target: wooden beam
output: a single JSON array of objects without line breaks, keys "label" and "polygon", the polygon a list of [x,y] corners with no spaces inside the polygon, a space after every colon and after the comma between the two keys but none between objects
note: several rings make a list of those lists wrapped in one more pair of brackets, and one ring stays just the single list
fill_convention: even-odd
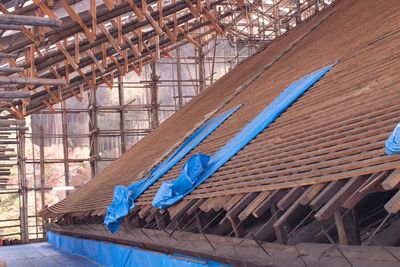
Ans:
[{"label": "wooden beam", "polygon": [[12,120],[0,119],[0,127],[7,126],[16,125],[20,126],[24,126],[26,125],[26,121],[24,120]]},{"label": "wooden beam", "polygon": [[234,207],[227,212],[226,216],[229,218],[229,217],[232,219],[237,217],[243,209],[245,209],[247,205],[248,205],[255,199],[258,194],[253,192],[254,193],[248,193],[242,198],[240,200]]},{"label": "wooden beam", "polygon": [[11,74],[20,72],[24,71],[24,68],[16,67],[0,67],[0,72],[4,73],[8,73]]},{"label": "wooden beam", "polygon": [[318,194],[325,186],[325,183],[318,183],[320,184],[315,184],[306,189],[306,190],[299,199],[299,203],[302,205],[308,205]]},{"label": "wooden beam", "polygon": [[277,208],[278,206],[279,210],[285,210],[293,203],[294,203],[305,190],[301,187],[297,187],[290,189],[288,193],[277,203]]},{"label": "wooden beam", "polygon": [[108,10],[112,10],[114,7],[114,2],[111,0],[103,0],[104,3],[108,9]]},{"label": "wooden beam", "polygon": [[245,220],[248,216],[250,216],[253,211],[271,194],[271,191],[266,191],[259,193],[255,199],[238,215],[238,217],[241,221]]},{"label": "wooden beam", "polygon": [[54,27],[58,27],[60,26],[62,21],[59,19],[44,17],[29,16],[23,15],[1,14],[0,15],[0,24],[18,25],[35,26]]},{"label": "wooden beam", "polygon": [[330,183],[323,189],[321,193],[320,193],[311,201],[310,206],[314,211],[316,211],[320,209],[329,199],[333,197],[336,192],[340,190],[340,189],[346,182],[346,180],[338,180],[340,181],[335,181]]},{"label": "wooden beam", "polygon": [[335,222],[338,235],[339,243],[342,245],[347,245],[349,244],[346,233],[343,221],[343,219],[342,215],[340,211],[336,211],[334,214]]},{"label": "wooden beam", "polygon": [[[60,51],[63,53],[67,60],[70,65],[71,63],[72,68],[86,81],[88,85],[90,84],[89,80],[83,72],[79,67],[74,60],[74,59],[65,48],[61,42],[56,42],[56,44]],[[68,65],[66,65],[66,70],[68,69]]]},{"label": "wooden beam", "polygon": [[162,34],[162,30],[159,25],[153,18],[150,13],[146,10],[146,13],[145,11],[144,15],[150,23],[154,30],[157,34],[158,35]]},{"label": "wooden beam", "polygon": [[210,11],[205,8],[203,8],[203,17],[209,21],[217,32],[221,35],[225,35],[225,31],[221,28],[218,21],[215,17]]},{"label": "wooden beam", "polygon": [[350,179],[324,206],[315,214],[315,218],[319,221],[322,220],[327,219],[332,216],[334,212],[338,211],[343,203],[358,189],[359,189],[365,180],[365,176],[358,176],[360,177],[355,177]]},{"label": "wooden beam", "polygon": [[182,33],[185,38],[197,48],[201,48],[201,45],[185,31],[185,30],[178,26],[179,31]]},{"label": "wooden beam", "polygon": [[49,101],[45,100],[43,102],[48,109],[52,112],[55,113],[56,111],[53,106]]},{"label": "wooden beam", "polygon": [[280,200],[285,196],[286,192],[285,190],[276,190],[269,194],[267,198],[263,200],[257,208],[252,212],[253,216],[257,218],[261,217],[264,213],[270,209],[274,204]]},{"label": "wooden beam", "polygon": [[141,55],[140,51],[138,49],[135,45],[130,39],[127,35],[123,35],[123,37],[127,43],[128,43],[132,50],[133,55],[137,58],[139,58]]},{"label": "wooden beam", "polygon": [[143,21],[145,18],[142,12],[135,4],[133,0],[127,0],[128,3],[131,7],[137,18],[139,22]]},{"label": "wooden beam", "polygon": [[106,36],[110,43],[117,52],[120,52],[121,50],[121,49],[117,42],[107,29],[104,25],[100,24],[98,26],[100,29],[104,34]]},{"label": "wooden beam", "polygon": [[0,30],[6,30],[21,31],[25,28],[24,27],[23,25],[14,25],[4,24],[0,24]]},{"label": "wooden beam", "polygon": [[19,56],[17,54],[7,53],[0,53],[0,58],[11,58],[15,59]]},{"label": "wooden beam", "polygon": [[92,19],[92,32],[95,36],[97,32],[97,11],[96,0],[90,0],[90,12]]},{"label": "wooden beam", "polygon": [[384,208],[388,211],[387,212],[391,214],[396,214],[400,209],[400,191],[399,191],[385,204]]},{"label": "wooden beam", "polygon": [[200,15],[199,11],[196,6],[193,5],[190,0],[185,0],[185,1],[187,4],[189,9],[195,18],[201,17],[200,16]]},{"label": "wooden beam", "polygon": [[85,35],[88,39],[90,43],[94,42],[96,38],[95,37],[82,20],[81,18],[69,4],[66,0],[60,0],[61,5],[71,18],[73,20],[80,25]]},{"label": "wooden beam", "polygon": [[380,181],[382,179],[387,176],[387,172],[381,172],[383,173],[379,173],[373,174],[365,181],[363,185],[350,196],[341,206],[347,209],[351,209],[359,203],[366,195],[374,190]]},{"label": "wooden beam", "polygon": [[63,79],[50,79],[44,78],[24,77],[16,77],[4,76],[0,76],[0,84],[13,84],[34,85],[65,85],[67,84],[65,80]]},{"label": "wooden beam", "polygon": [[395,188],[400,182],[400,171],[398,170],[396,170],[388,176],[382,183],[382,187],[386,190],[391,190]]},{"label": "wooden beam", "polygon": [[93,53],[90,49],[89,49],[85,51],[85,55],[86,53],[93,61],[98,68],[99,68],[100,72],[104,73],[105,71],[105,70],[101,64],[97,59]]}]

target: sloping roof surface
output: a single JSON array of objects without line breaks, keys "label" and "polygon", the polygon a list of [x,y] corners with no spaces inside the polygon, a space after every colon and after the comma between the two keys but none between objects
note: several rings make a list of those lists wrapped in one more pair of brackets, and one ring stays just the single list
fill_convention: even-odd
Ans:
[{"label": "sloping roof surface", "polygon": [[207,118],[213,114],[218,114],[239,104],[243,104],[242,108],[181,161],[138,199],[137,204],[149,204],[162,181],[175,179],[188,158],[195,153],[213,154],[292,82],[317,69],[339,60],[338,64],[268,128],[186,198],[190,199],[295,187],[348,178],[400,168],[400,156],[386,156],[384,152],[384,142],[400,118],[400,92],[399,88],[400,50],[400,6],[397,0],[383,0],[345,1],[341,0],[292,31],[278,39],[256,55],[248,59],[201,94],[112,164],[80,190],[49,209],[54,213],[61,213],[102,209],[111,202],[115,184],[128,185],[144,176],[162,159],[161,155],[167,155]]}]

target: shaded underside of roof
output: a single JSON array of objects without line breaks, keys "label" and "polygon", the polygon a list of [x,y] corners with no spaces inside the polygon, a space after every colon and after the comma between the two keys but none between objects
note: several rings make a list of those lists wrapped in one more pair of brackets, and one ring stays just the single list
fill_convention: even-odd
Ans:
[{"label": "shaded underside of roof", "polygon": [[146,176],[152,168],[176,148],[205,120],[239,104],[244,104],[235,114],[144,193],[137,201],[138,206],[150,205],[152,200],[162,181],[176,179],[182,167],[189,157],[196,153],[214,154],[290,84],[308,73],[339,60],[338,64],[268,128],[188,196],[186,200],[207,198],[292,188],[353,178],[400,168],[399,156],[387,156],[384,152],[384,143],[400,117],[399,97],[400,41],[400,6],[396,0],[376,0],[354,1],[340,1],[273,42],[267,47],[241,64],[202,93],[103,171],[81,189],[47,210],[53,214],[102,210],[111,202],[115,185],[127,185]]}]

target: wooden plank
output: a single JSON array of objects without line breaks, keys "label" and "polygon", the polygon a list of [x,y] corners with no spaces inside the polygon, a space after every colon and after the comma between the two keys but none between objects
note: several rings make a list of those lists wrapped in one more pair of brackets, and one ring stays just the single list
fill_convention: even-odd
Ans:
[{"label": "wooden plank", "polygon": [[285,196],[286,192],[285,190],[276,190],[271,193],[252,213],[254,217],[259,218],[277,202],[280,200]]},{"label": "wooden plank", "polygon": [[290,216],[294,213],[296,209],[300,206],[299,199],[296,199],[290,206],[276,221],[273,225],[274,231],[279,243],[286,243],[288,238],[288,231],[289,230],[285,229],[285,225]]},{"label": "wooden plank", "polygon": [[360,188],[360,189],[354,192],[341,206],[347,209],[352,209],[358,203],[369,193],[370,193],[381,180],[385,175],[386,172],[381,172],[383,173],[379,173],[371,175],[370,176],[363,184]]},{"label": "wooden plank", "polygon": [[142,207],[141,207],[140,211],[138,213],[139,217],[143,219],[144,218],[145,218],[152,208],[152,206],[150,205],[146,205]]},{"label": "wooden plank", "polygon": [[227,217],[233,219],[231,218],[237,217],[242,210],[252,201],[255,199],[258,194],[259,193],[248,193],[243,196],[238,203],[229,210],[226,215]]},{"label": "wooden plank", "polygon": [[241,221],[245,220],[248,216],[250,216],[253,211],[271,194],[271,191],[266,191],[259,193],[255,199],[238,215],[238,217]]},{"label": "wooden plank", "polygon": [[306,190],[299,199],[299,203],[302,205],[308,205],[322,190],[325,186],[327,184],[323,183],[319,183],[311,186],[308,188]]},{"label": "wooden plank", "polygon": [[185,213],[196,201],[197,200],[191,199],[193,200],[186,200],[184,199],[178,204],[169,209],[168,210],[171,220],[175,219],[179,217]]},{"label": "wooden plank", "polygon": [[211,210],[218,211],[226,204],[228,200],[232,198],[232,196],[223,196],[219,197],[216,197],[208,199],[211,201],[206,201],[204,206],[202,208],[203,211],[207,213],[208,212]]},{"label": "wooden plank", "polygon": [[336,192],[340,190],[340,188],[347,182],[344,180],[338,180],[340,181],[335,181],[330,183],[324,188],[322,192],[311,201],[310,206],[314,211],[316,211],[320,209],[328,200],[336,194]]},{"label": "wooden plank", "polygon": [[301,187],[296,187],[291,189],[290,189],[288,193],[277,203],[277,207],[281,210],[285,210],[294,202],[295,202],[298,197],[305,191],[305,189]]},{"label": "wooden plank", "polygon": [[400,182],[400,170],[396,170],[388,176],[382,183],[382,187],[386,190],[391,190],[395,188]]},{"label": "wooden plank", "polygon": [[387,212],[391,214],[396,214],[400,209],[400,191],[399,191],[385,204],[384,208],[388,211]]},{"label": "wooden plank", "polygon": [[334,212],[340,209],[341,205],[346,201],[349,196],[353,194],[355,190],[359,189],[360,187],[366,179],[364,176],[358,176],[360,177],[355,177],[350,179],[328,202],[316,213],[314,217],[319,221],[322,220],[327,219],[332,216]]},{"label": "wooden plank", "polygon": [[245,234],[244,228],[242,224],[241,226],[239,219],[236,217],[227,216],[228,219],[231,224],[232,229],[234,233],[237,238],[243,237]]},{"label": "wooden plank", "polygon": [[189,215],[192,215],[200,206],[203,202],[204,204],[205,199],[199,199],[185,212]]},{"label": "wooden plank", "polygon": [[236,195],[226,203],[223,207],[224,210],[228,211],[238,202],[243,198],[244,194],[238,194]]}]

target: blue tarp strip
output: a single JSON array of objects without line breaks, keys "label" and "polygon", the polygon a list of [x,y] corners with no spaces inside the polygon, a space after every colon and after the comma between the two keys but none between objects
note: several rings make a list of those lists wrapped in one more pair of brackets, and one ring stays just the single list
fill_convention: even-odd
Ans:
[{"label": "blue tarp strip", "polygon": [[58,248],[71,253],[80,255],[88,258],[103,266],[114,267],[154,266],[173,267],[203,267],[208,266],[215,267],[219,266],[224,267],[228,267],[229,265],[219,263],[182,255],[178,254],[169,255],[162,253],[154,252],[134,247],[130,247],[118,244],[100,241],[73,237],[62,235],[52,232],[48,232],[48,242]]},{"label": "blue tarp strip", "polygon": [[391,155],[398,154],[400,153],[400,122],[395,128],[392,133],[389,137],[385,143],[385,151],[387,155]]},{"label": "blue tarp strip", "polygon": [[166,209],[178,201],[191,192],[221,167],[239,151],[273,122],[305,92],[326,73],[335,65],[333,64],[312,73],[295,82],[288,87],[262,111],[235,136],[217,152],[212,156],[201,154],[197,154],[192,156],[183,167],[180,175],[176,180],[163,182],[161,186],[153,200],[153,206],[162,209]]},{"label": "blue tarp strip", "polygon": [[114,192],[114,197],[111,205],[108,206],[106,216],[104,222],[110,231],[114,233],[118,231],[121,223],[124,218],[134,206],[134,201],[153,184],[173,167],[192,150],[197,146],[208,136],[214,131],[227,119],[236,111],[241,107],[239,105],[211,119],[205,123],[188,138],[175,152],[152,171],[149,176],[127,187],[123,186],[116,186]]}]

